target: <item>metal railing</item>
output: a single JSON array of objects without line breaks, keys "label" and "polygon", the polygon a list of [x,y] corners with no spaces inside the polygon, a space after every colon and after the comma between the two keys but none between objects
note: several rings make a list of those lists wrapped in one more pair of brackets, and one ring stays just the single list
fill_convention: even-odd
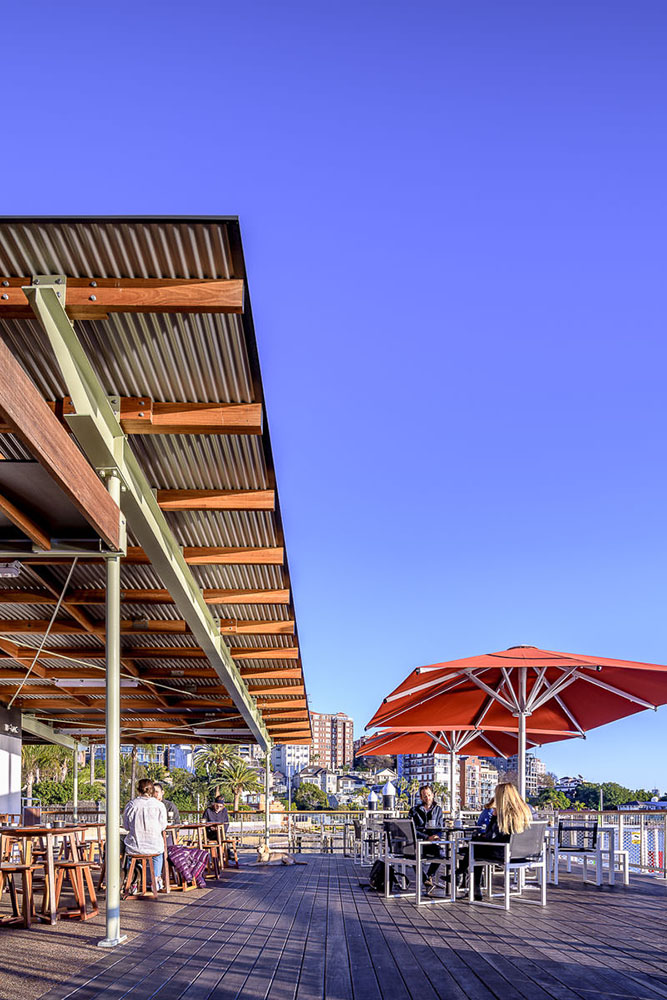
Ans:
[{"label": "metal railing", "polygon": [[620,810],[597,811],[593,810],[583,811],[559,811],[553,814],[555,821],[580,820],[597,821],[600,826],[615,826],[616,838],[616,850],[627,851],[630,872],[648,874],[667,880],[667,810],[654,811],[646,810],[630,811]]}]

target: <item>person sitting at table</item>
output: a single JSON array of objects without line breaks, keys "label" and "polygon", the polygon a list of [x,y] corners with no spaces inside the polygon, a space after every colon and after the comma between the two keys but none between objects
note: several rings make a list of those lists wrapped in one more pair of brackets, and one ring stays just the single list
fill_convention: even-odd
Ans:
[{"label": "person sitting at table", "polygon": [[[203,822],[219,824],[223,826],[225,839],[227,839],[227,834],[229,826],[229,815],[222,795],[218,795],[211,804],[207,807],[202,816]],[[233,843],[229,841],[227,847],[231,860],[238,864],[238,859],[235,847]],[[214,841],[218,839],[218,831],[211,827],[207,827],[206,832],[207,840]]]},{"label": "person sitting at table", "polygon": [[[229,815],[222,795],[217,795],[213,802],[208,805],[202,816],[202,822],[222,825],[226,836],[229,825]],[[206,831],[207,840],[218,840],[218,832],[210,826]]]},{"label": "person sitting at table", "polygon": [[495,800],[493,797],[483,808],[476,822],[477,827],[481,832],[486,832],[495,813]]},{"label": "person sitting at table", "polygon": [[164,804],[155,797],[153,782],[149,779],[141,779],[138,783],[138,796],[129,802],[125,808],[123,816],[123,825],[128,832],[125,837],[124,849],[127,855],[154,855],[154,865],[157,891],[164,887],[162,876],[164,853],[163,831],[168,824],[167,811]]},{"label": "person sitting at table", "polygon": [[[420,803],[409,810],[409,818],[413,820],[417,839],[435,841],[441,836],[443,827],[443,816],[441,807],[436,803],[433,787],[429,784],[424,784],[419,788]],[[435,884],[434,877],[440,866],[436,864],[430,864],[422,873],[423,884],[428,888],[433,888]],[[422,857],[441,858],[441,849],[434,844],[422,848]]]},{"label": "person sitting at table", "polygon": [[[476,860],[494,861],[502,862],[504,858],[504,849],[498,845],[507,843],[513,833],[521,833],[531,825],[532,813],[529,806],[521,797],[515,785],[509,781],[498,784],[495,791],[495,806],[494,813],[485,832],[475,836],[475,844],[474,855]],[[474,872],[474,898],[478,901],[482,901],[481,884],[483,866],[476,866]],[[469,859],[467,850],[462,860],[463,866],[467,872]],[[485,844],[478,844],[482,840]]]},{"label": "person sitting at table", "polygon": [[182,823],[181,822],[180,814],[178,808],[174,802],[164,797],[164,788],[162,784],[158,782],[154,782],[155,798],[163,803],[167,812],[168,821],[169,825]]}]

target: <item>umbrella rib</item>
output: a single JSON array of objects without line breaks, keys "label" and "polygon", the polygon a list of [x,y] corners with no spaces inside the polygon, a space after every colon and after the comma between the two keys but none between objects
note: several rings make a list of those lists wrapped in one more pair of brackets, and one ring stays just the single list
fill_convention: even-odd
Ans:
[{"label": "umbrella rib", "polygon": [[541,668],[534,668],[537,678],[529,696],[527,700],[526,709],[530,710],[541,689],[545,684],[545,676],[547,668],[548,667],[544,666]]},{"label": "umbrella rib", "polygon": [[[388,723],[408,710],[412,710],[424,704],[433,698],[446,693],[456,687],[465,682],[467,678],[464,676],[442,688],[431,693],[414,704],[410,704],[399,709],[390,715],[386,716],[375,724],[379,726],[384,726]],[[405,696],[408,692],[404,692],[401,697]]]},{"label": "umbrella rib", "polygon": [[559,695],[555,695],[554,698],[571,722],[583,737],[585,735],[585,731],[574,715],[565,704]]},{"label": "umbrella rib", "polygon": [[[496,699],[490,696],[478,715],[472,724],[477,728],[481,723]],[[502,688],[504,681],[500,680],[496,686],[496,691],[498,691]]]},{"label": "umbrella rib", "polygon": [[576,672],[576,678],[587,682],[617,695],[625,699],[656,711],[658,706],[636,696],[615,687],[601,680]]},{"label": "umbrella rib", "polygon": [[546,702],[576,681],[578,668],[568,668],[561,678],[552,684],[547,686],[547,690],[540,695],[531,706],[531,712],[543,706]]},{"label": "umbrella rib", "polygon": [[[437,686],[450,680],[452,675],[446,680],[441,677],[426,682],[411,688],[395,692],[389,695],[385,698],[383,703],[387,703],[407,697],[429,688]],[[452,676],[457,676],[458,673]]]},{"label": "umbrella rib", "polygon": [[512,685],[509,673],[506,667],[504,665],[500,667],[504,680],[501,686],[505,687],[517,711],[521,711],[521,707],[518,700],[517,695]]},{"label": "umbrella rib", "polygon": [[475,676],[472,672],[466,672],[466,676],[477,686],[483,690],[492,698],[500,703],[511,712],[514,713],[515,707],[508,699],[500,695],[499,691],[496,691],[479,678]]},{"label": "umbrella rib", "polygon": [[480,732],[480,737],[500,756],[504,759],[507,759],[507,755],[502,752],[486,735],[485,733]]}]

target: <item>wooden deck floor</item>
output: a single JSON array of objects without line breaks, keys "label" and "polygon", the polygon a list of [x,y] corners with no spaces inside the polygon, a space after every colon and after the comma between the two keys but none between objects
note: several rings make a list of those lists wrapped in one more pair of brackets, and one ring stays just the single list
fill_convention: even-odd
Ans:
[{"label": "wooden deck floor", "polygon": [[[549,889],[547,909],[515,903],[511,914],[462,903],[417,909],[406,901],[385,901],[359,887],[360,870],[343,858],[309,855],[307,867],[250,867],[225,873],[223,884],[205,893],[134,940],[45,994],[47,1000],[121,1000],[233,1000],[475,1000],[588,1000],[593,997],[667,999],[667,886],[648,877],[633,878],[630,888],[584,886],[576,876],[564,876],[560,887]],[[41,948],[48,935],[35,931],[35,947]],[[0,962],[8,936],[0,938]]]}]

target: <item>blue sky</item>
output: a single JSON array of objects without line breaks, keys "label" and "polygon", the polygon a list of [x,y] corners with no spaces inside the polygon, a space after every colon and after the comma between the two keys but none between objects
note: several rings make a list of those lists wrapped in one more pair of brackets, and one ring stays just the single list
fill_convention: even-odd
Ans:
[{"label": "blue sky", "polygon": [[[14,39],[0,66],[6,111],[1,163],[4,214],[239,214],[242,225],[311,707],[353,714],[359,732],[384,696],[413,666],[529,642],[548,648],[665,662],[665,350],[667,6],[659,2],[355,3],[121,3],[105,9],[71,2],[57,12],[37,0],[28,21],[20,5],[5,11],[5,37]],[[542,754],[554,771],[667,789],[663,710],[624,721]]]}]

